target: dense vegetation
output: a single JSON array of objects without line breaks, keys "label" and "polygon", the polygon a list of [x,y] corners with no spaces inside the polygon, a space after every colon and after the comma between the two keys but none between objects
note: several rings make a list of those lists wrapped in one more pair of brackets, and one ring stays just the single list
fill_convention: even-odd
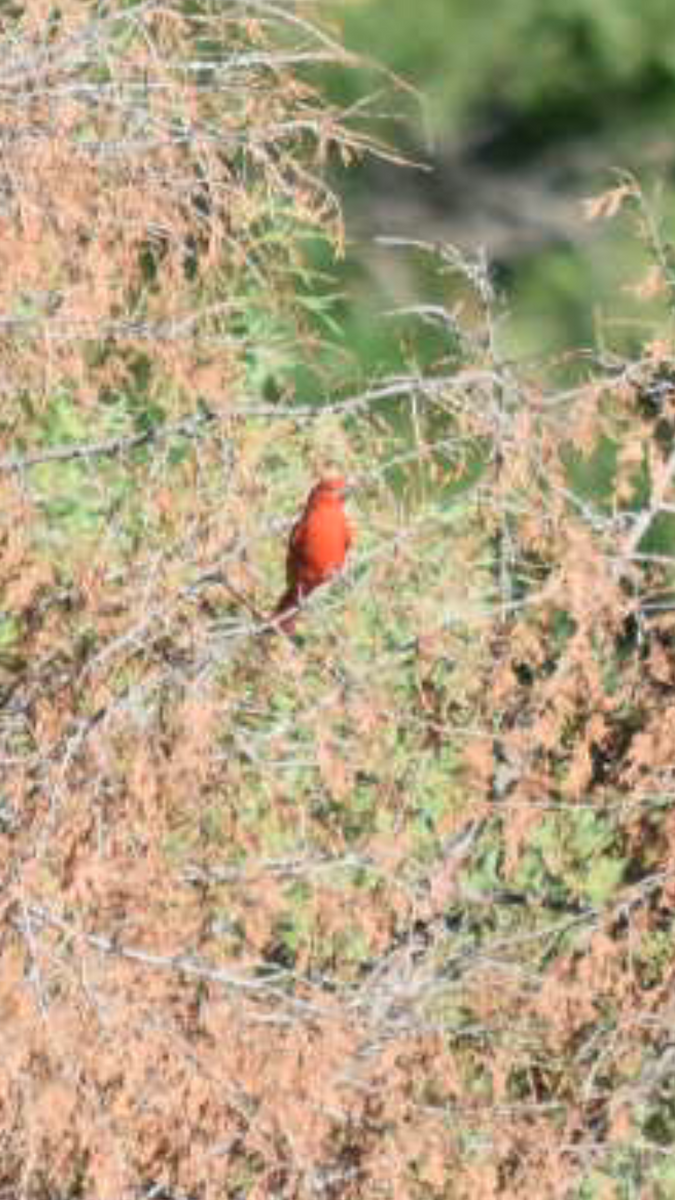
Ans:
[{"label": "dense vegetation", "polygon": [[325,82],[338,103],[356,105],[365,93],[374,98],[366,126],[389,134],[414,163],[430,168],[393,171],[367,160],[350,177],[345,195],[350,244],[346,270],[348,297],[343,317],[349,339],[357,342],[362,360],[397,364],[397,331],[385,329],[376,312],[439,293],[450,308],[456,299],[450,280],[441,288],[411,256],[372,244],[382,234],[450,241],[470,250],[486,247],[501,287],[507,292],[514,312],[506,335],[510,352],[537,358],[602,339],[625,352],[637,352],[644,319],[623,287],[640,266],[636,243],[626,230],[608,236],[584,224],[580,200],[609,186],[616,166],[637,172],[648,191],[658,185],[660,210],[675,219],[672,143],[667,134],[675,116],[674,28],[670,4],[655,0],[636,5],[627,0],[579,0],[545,3],[540,0],[514,0],[491,8],[489,21],[482,6],[463,0],[426,0],[422,21],[417,7],[404,0],[350,0],[330,6],[348,45],[387,66],[401,87],[374,65],[357,71],[326,66]]},{"label": "dense vegetation", "polygon": [[[602,346],[569,352],[562,384],[558,362],[521,368],[503,353],[504,306],[482,257],[418,246],[428,278],[452,283],[462,307],[419,306],[399,349],[400,369],[348,394],[346,383],[367,372],[350,354],[307,266],[307,244],[341,249],[345,231],[326,169],[379,149],[306,81],[308,65],[350,65],[337,41],[309,22],[307,10],[255,0],[150,0],[124,8],[32,1],[4,11],[0,60],[2,538],[0,560],[0,1191],[27,1200],[330,1197],[666,1199],[675,1193],[672,1057],[675,675],[672,560],[675,397],[672,272],[657,218],[630,175],[588,206],[592,222],[626,221],[644,262],[635,285],[645,333],[631,356]],[[265,617],[280,591],[288,526],[312,481],[336,466],[354,478],[358,543],[345,576],[311,598],[297,639],[271,635]],[[309,377],[333,398],[303,400]]]},{"label": "dense vegetation", "polygon": [[[633,123],[643,121],[658,100],[663,117],[675,103],[675,35],[669,7],[661,0],[647,0],[638,8],[628,0],[608,4],[598,0],[556,0],[544,6],[537,0],[521,0],[495,9],[489,22],[480,8],[470,0],[428,1],[423,22],[418,12],[403,0],[359,0],[335,6],[348,45],[377,47],[378,61],[422,89],[433,129],[442,135],[449,118],[455,127],[491,119],[493,137],[497,114],[503,114],[498,129],[504,135],[516,117],[528,132],[527,142],[519,147],[525,153],[534,141],[600,127],[615,129],[630,116]],[[342,73],[342,89],[356,102],[358,81]],[[414,138],[415,115],[410,113],[410,127]],[[528,50],[527,64],[523,63],[523,46]]]}]

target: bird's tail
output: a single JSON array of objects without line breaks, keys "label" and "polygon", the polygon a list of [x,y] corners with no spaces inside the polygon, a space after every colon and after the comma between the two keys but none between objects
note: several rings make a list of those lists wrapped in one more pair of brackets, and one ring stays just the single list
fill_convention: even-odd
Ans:
[{"label": "bird's tail", "polygon": [[275,624],[278,630],[292,637],[295,632],[301,596],[297,585],[293,584],[283,593],[270,618]]}]

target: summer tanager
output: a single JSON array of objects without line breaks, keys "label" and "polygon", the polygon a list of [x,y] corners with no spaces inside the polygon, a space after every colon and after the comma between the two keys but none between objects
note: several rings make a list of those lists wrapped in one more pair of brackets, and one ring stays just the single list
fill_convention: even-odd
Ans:
[{"label": "summer tanager", "polygon": [[302,514],[291,531],[288,547],[286,567],[287,586],[273,613],[273,619],[279,618],[277,628],[288,634],[294,634],[299,607],[307,596],[315,589],[326,582],[341,570],[354,536],[344,510],[346,482],[340,477],[322,479],[311,491]]}]

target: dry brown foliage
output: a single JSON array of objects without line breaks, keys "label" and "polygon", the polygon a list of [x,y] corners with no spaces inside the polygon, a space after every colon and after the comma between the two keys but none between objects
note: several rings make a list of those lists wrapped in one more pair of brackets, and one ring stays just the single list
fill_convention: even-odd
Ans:
[{"label": "dry brown foliage", "polygon": [[[320,175],[331,146],[347,157],[364,146],[296,75],[308,61],[341,54],[298,7],[236,1],[195,7],[147,2],[118,12],[65,3],[56,16],[35,1],[6,19],[0,69],[2,374],[0,784],[0,1187],[22,1198],[420,1197],[569,1196],[585,1181],[608,1189],[621,1171],[656,1188],[671,1117],[674,652],[670,549],[648,544],[672,500],[675,360],[666,342],[634,362],[590,362],[586,381],[565,391],[521,376],[496,351],[489,280],[478,263],[443,262],[468,274],[479,318],[450,365],[311,411],[259,400],[265,355],[304,354],[311,334],[293,305],[302,233],[324,228],[340,243],[340,214]],[[314,473],[334,459],[360,475],[359,552],[354,575],[310,604],[304,643],[265,637],[264,615],[278,590],[288,518]],[[616,445],[610,482],[602,498],[586,499],[573,474],[604,445]],[[395,405],[411,416],[407,441],[386,418]]]}]

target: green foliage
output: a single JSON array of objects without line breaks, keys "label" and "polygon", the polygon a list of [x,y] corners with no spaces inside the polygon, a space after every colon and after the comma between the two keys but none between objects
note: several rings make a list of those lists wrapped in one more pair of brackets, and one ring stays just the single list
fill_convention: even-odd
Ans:
[{"label": "green foliage", "polygon": [[[600,338],[605,347],[635,355],[644,334],[645,306],[637,306],[625,287],[642,272],[634,228],[607,238],[599,227],[583,226],[581,200],[608,185],[607,168],[617,162],[639,169],[645,182],[654,179],[652,162],[657,164],[659,203],[670,224],[675,217],[672,189],[664,184],[660,131],[671,122],[675,109],[674,37],[667,0],[649,0],[637,10],[628,0],[579,0],[542,5],[540,0],[521,0],[497,7],[488,20],[476,4],[429,0],[423,22],[404,0],[361,0],[340,5],[340,22],[348,45],[390,68],[405,86],[397,86],[373,66],[356,72],[328,67],[324,80],[340,101],[352,104],[373,93],[371,125],[408,149],[412,161],[431,161],[431,173],[412,173],[402,186],[412,200],[405,234],[423,238],[441,222],[448,240],[478,239],[496,262],[499,282],[513,305],[513,319],[500,335],[508,353],[540,362],[573,346],[590,348]],[[404,269],[394,251],[371,267],[369,245],[356,247],[344,270],[349,298],[342,321],[374,370],[384,361],[396,371],[399,355],[396,343],[387,345],[376,312],[401,294],[430,301],[429,281],[421,270]],[[386,188],[366,166],[345,188],[347,207],[377,235],[389,233]],[[507,187],[530,199],[531,218],[522,220],[519,203],[505,205],[498,250],[492,248],[494,210],[500,211],[501,174]],[[475,190],[477,212],[484,213],[483,235],[465,218]],[[456,204],[454,179],[468,177],[469,198]],[[569,205],[569,217],[559,222],[559,205]],[[357,291],[352,277],[366,274]]]},{"label": "green foliage", "polygon": [[[436,128],[464,122],[470,111],[515,109],[527,120],[532,137],[538,120],[541,141],[564,129],[583,128],[617,118],[616,99],[638,106],[653,103],[655,97],[669,96],[675,79],[673,68],[674,35],[667,0],[646,0],[638,11],[630,0],[561,0],[542,6],[539,0],[515,0],[494,10],[488,22],[483,11],[467,0],[455,0],[450,7],[444,0],[428,0],[424,22],[404,0],[386,0],[376,0],[363,0],[343,6],[342,18],[346,43],[356,49],[377,47],[377,58],[405,79],[412,80],[430,102]],[[344,74],[339,78],[343,93],[355,98],[359,80]]]},{"label": "green foliage", "polygon": [[[637,362],[581,355],[574,388],[561,393],[555,368],[537,378],[503,355],[492,281],[481,262],[441,249],[439,282],[427,309],[388,321],[379,379],[349,354],[365,343],[341,334],[340,306],[300,259],[301,230],[321,228],[326,192],[306,193],[321,161],[306,149],[323,107],[274,61],[248,4],[232,38],[225,97],[212,95],[230,29],[202,38],[202,20],[231,9],[198,4],[146,14],[159,56],[136,59],[138,28],[111,43],[110,81],[122,87],[113,50],[131,72],[166,64],[142,105],[157,101],[182,54],[211,55],[189,113],[205,121],[186,144],[162,143],[160,194],[151,171],[119,190],[162,208],[167,178],[177,186],[171,238],[149,249],[150,209],[116,264],[123,280],[93,338],[73,339],[48,378],[29,343],[7,340],[38,382],[14,396],[18,457],[4,472],[0,640],[1,836],[8,890],[2,926],[0,1106],[13,1117],[4,1136],[19,1165],[0,1168],[28,1196],[172,1191],[216,1200],[232,1187],[307,1197],[321,1190],[350,1197],[397,1193],[541,1195],[552,1180],[591,1198],[607,1184],[626,1197],[669,1183],[663,1160],[674,1131],[672,1089],[657,1064],[671,1037],[674,627],[656,602],[672,582],[672,562],[647,564],[627,538],[639,517],[650,537],[671,508],[675,367],[672,344],[643,346]],[[338,467],[358,482],[348,502],[360,530],[344,576],[311,595],[293,639],[269,629],[293,513],[318,474]],[[579,38],[581,79],[591,31],[579,6],[516,4],[490,21],[463,2],[445,15],[448,28],[471,28],[503,93],[515,56],[515,34],[533,33],[533,78],[554,69],[556,45]],[[185,203],[213,148],[213,103],[237,147],[214,157],[208,203]],[[106,209],[119,159],[107,153],[105,189],[95,170],[82,191]],[[51,244],[65,292],[74,287],[71,237]],[[596,7],[618,48],[633,26]],[[96,260],[107,264],[130,227],[125,217]],[[508,102],[537,111],[522,78]],[[250,55],[236,103],[226,104],[244,54]],[[289,159],[285,137],[296,124],[303,131]],[[285,51],[299,27],[292,21],[277,46]],[[228,211],[203,226],[223,193]],[[304,60],[309,27],[302,22],[297,51]],[[199,162],[184,162],[203,134]],[[452,286],[465,309],[445,304]]]}]

